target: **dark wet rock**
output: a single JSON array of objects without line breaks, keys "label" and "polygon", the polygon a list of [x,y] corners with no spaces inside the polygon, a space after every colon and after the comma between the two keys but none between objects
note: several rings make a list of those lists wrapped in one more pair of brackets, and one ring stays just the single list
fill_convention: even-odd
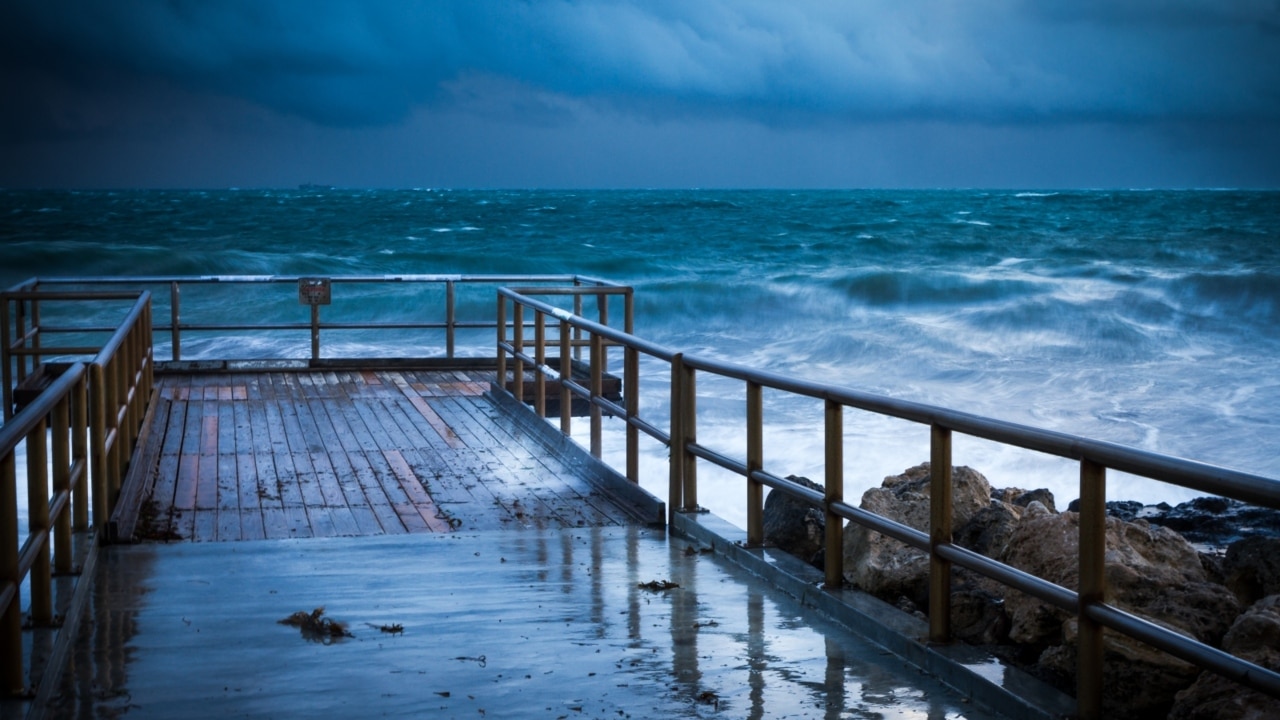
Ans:
[{"label": "dark wet rock", "polygon": [[[927,596],[928,556],[921,551],[850,522],[844,531],[844,573],[846,580],[862,590],[892,603],[904,595],[919,607],[925,603]],[[881,487],[869,489],[862,495],[861,508],[924,532],[929,530],[930,466],[925,463],[906,470],[903,474],[885,478]],[[960,466],[952,468],[953,527],[962,527],[976,514],[991,505],[991,488],[985,477],[971,468]]]},{"label": "dark wet rock", "polygon": [[[1193,685],[1178,694],[1168,718],[1175,720],[1249,720],[1267,718],[1280,718],[1280,700],[1245,688],[1212,672],[1206,671],[1201,673]],[[1274,671],[1280,671],[1280,595],[1271,595],[1256,603],[1236,619],[1223,640],[1223,649],[1236,656]]]},{"label": "dark wet rock", "polygon": [[[1106,511],[1107,515],[1126,521],[1131,521],[1141,518],[1148,508],[1154,508],[1158,506],[1146,506],[1137,501],[1112,501],[1106,503]],[[1077,499],[1070,502],[1067,509],[1070,512],[1079,512],[1081,502]],[[1171,507],[1166,504],[1162,504],[1165,510]]]},{"label": "dark wet rock", "polygon": [[993,499],[990,505],[977,513],[965,524],[953,532],[953,542],[968,549],[994,559],[998,559],[1002,557],[1014,530],[1024,514],[1024,508],[1010,503]]},{"label": "dark wet rock", "polygon": [[[1129,521],[1140,519],[1175,530],[1192,543],[1204,546],[1222,548],[1240,539],[1257,535],[1280,536],[1280,510],[1260,507],[1234,500],[1219,497],[1207,496],[1198,498],[1173,506],[1167,504],[1143,505],[1135,501],[1119,501],[1107,503],[1107,514]],[[1078,500],[1072,502],[1068,509],[1075,512],[1079,509]]]},{"label": "dark wet rock", "polygon": [[[1175,532],[1143,521],[1127,522],[1110,516],[1106,529],[1106,578],[1109,602],[1123,609],[1136,612],[1180,630],[1204,642],[1216,645],[1240,608],[1233,594],[1207,576],[1196,549]],[[1009,543],[1004,562],[1067,588],[1078,587],[1078,514],[1070,511],[1060,514],[1025,514]],[[1012,623],[1010,638],[1017,642],[1055,644],[1068,614],[1028,596],[1011,592],[1006,599]]]},{"label": "dark wet rock", "polygon": [[1202,567],[1209,581],[1226,586],[1226,581],[1224,571],[1224,564],[1225,554],[1219,551],[1209,552],[1200,551],[1198,554]]},{"label": "dark wet rock", "polygon": [[952,581],[951,626],[954,638],[975,645],[988,646],[1006,643],[1008,639],[1010,620],[1005,608],[1003,589],[998,583],[978,574],[963,570],[956,573]]},{"label": "dark wet rock", "polygon": [[[766,497],[763,509],[763,523],[766,542],[811,563],[824,548],[825,514],[821,509],[781,492],[773,491]],[[804,477],[791,475],[787,479],[820,492],[824,490],[823,486]]]},{"label": "dark wet rock", "polygon": [[1243,606],[1249,606],[1267,596],[1280,594],[1280,537],[1253,536],[1236,541],[1229,546],[1222,561],[1222,572],[1224,583],[1239,599]]},{"label": "dark wet rock", "polygon": [[1014,500],[1014,504],[1024,507],[1028,507],[1033,502],[1040,502],[1050,513],[1058,513],[1052,492],[1047,489],[1041,488],[1025,493]]},{"label": "dark wet rock", "polygon": [[[1108,632],[1104,636],[1102,717],[1135,720],[1158,720],[1166,717],[1177,693],[1191,684],[1200,673],[1197,667],[1124,635]],[[1073,684],[1077,663],[1077,624],[1074,618],[1063,624],[1064,642],[1046,649],[1038,660],[1041,672]]]}]

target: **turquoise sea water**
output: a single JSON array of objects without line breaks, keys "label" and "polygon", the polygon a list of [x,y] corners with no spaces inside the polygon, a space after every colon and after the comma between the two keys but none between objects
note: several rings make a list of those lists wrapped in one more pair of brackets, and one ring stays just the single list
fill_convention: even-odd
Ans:
[{"label": "turquoise sea water", "polygon": [[[796,375],[1280,477],[1280,193],[1232,191],[1084,191],[1036,193],[988,191],[462,191],[333,189],[194,192],[0,192],[0,283],[6,286],[35,275],[577,273],[603,277],[637,287],[637,333],[672,347]],[[927,458],[927,435],[900,424],[853,414],[847,419],[849,496]],[[1077,496],[1073,466],[961,439],[955,461],[981,469],[996,486],[1051,487],[1062,505]],[[822,474],[820,408],[780,400],[766,409],[774,434],[765,461],[777,473]],[[699,438],[740,445],[741,389],[711,384]],[[1119,475],[1111,483],[1110,498],[1178,502],[1195,493]],[[708,474],[708,489],[740,505],[740,482]],[[657,468],[666,455],[654,449],[648,466]],[[368,302],[401,303],[404,297],[390,296]]]}]

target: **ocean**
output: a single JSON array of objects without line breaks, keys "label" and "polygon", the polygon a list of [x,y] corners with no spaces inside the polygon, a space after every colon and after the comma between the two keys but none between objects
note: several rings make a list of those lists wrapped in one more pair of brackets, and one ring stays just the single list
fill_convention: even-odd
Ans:
[{"label": "ocean", "polygon": [[[1280,192],[1222,191],[490,191],[306,189],[288,190],[63,192],[0,190],[0,283],[7,287],[30,276],[268,274],[585,274],[635,286],[637,335],[677,349],[816,380],[1280,477]],[[927,429],[850,411],[846,420],[846,497],[855,500],[868,487],[928,458]],[[954,462],[976,468],[997,487],[1050,488],[1062,506],[1079,495],[1074,464],[957,437]],[[777,474],[822,475],[821,405],[767,396],[766,467]],[[699,441],[742,447],[742,390],[738,383],[701,383]],[[1107,498],[1177,503],[1198,493],[1113,473]],[[700,502],[741,523],[742,480],[707,471]],[[665,495],[665,448],[646,448],[645,485]],[[660,399],[666,379],[656,368],[643,387]],[[618,463],[621,444],[612,433],[606,451]],[[225,351],[213,343],[191,349],[198,356]],[[367,303],[404,303],[402,296],[372,296]],[[234,318],[236,305],[212,309]]]}]

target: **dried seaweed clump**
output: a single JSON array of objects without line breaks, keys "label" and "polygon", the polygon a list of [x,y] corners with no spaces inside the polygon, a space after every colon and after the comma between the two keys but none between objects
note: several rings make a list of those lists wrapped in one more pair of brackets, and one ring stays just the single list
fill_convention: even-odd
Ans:
[{"label": "dried seaweed clump", "polygon": [[325,608],[319,607],[309,613],[304,611],[298,611],[277,622],[281,624],[298,627],[303,637],[309,641],[329,644],[335,640],[345,637],[354,637],[348,630],[346,624],[323,616]]},{"label": "dried seaweed clump", "polygon": [[646,583],[639,583],[638,588],[654,591],[662,591],[679,588],[679,584],[665,579],[660,580],[653,580]]}]

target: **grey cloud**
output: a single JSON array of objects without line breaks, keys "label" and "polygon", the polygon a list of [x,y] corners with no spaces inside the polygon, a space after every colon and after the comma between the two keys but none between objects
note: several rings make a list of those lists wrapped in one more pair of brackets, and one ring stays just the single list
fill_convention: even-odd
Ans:
[{"label": "grey cloud", "polygon": [[648,112],[710,113],[766,119],[812,116],[818,121],[955,118],[988,122],[1100,120],[1139,121],[1155,118],[1280,119],[1280,12],[1274,2],[1202,0],[983,1],[841,2],[759,0],[546,2],[398,2],[128,1],[17,0],[9,3],[7,30],[0,31],[4,75],[46,78],[27,91],[38,105],[42,88],[119,85],[123,94],[159,80],[197,92],[237,97],[327,126],[385,125],[405,119],[414,109],[473,102],[494,112],[494,101],[477,102],[477,94],[515,88],[527,94],[577,99]]}]

